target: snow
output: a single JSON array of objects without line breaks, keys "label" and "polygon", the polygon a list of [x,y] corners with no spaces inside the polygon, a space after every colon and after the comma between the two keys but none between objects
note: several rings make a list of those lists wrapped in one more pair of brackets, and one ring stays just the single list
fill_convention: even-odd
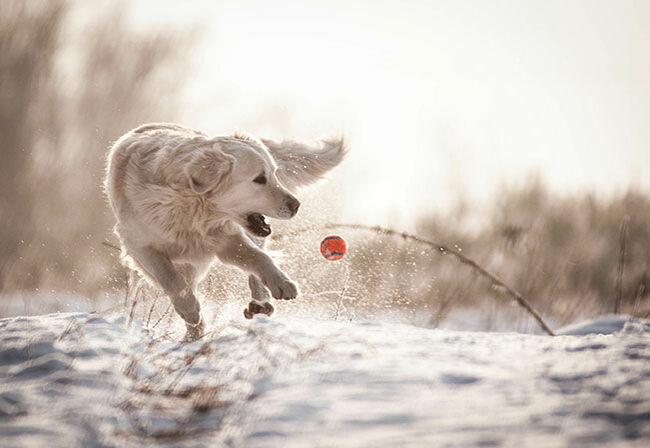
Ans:
[{"label": "snow", "polygon": [[646,321],[639,319],[634,319],[627,316],[617,315],[611,315],[604,316],[594,320],[582,322],[577,324],[568,326],[560,330],[558,333],[564,335],[582,336],[592,334],[612,334],[620,331],[646,333],[650,332],[650,324]]},{"label": "snow", "polygon": [[216,323],[207,337],[195,343],[179,343],[175,337],[143,328],[143,323],[120,316],[81,312],[0,319],[0,438],[2,446],[208,446],[285,447],[546,446],[648,446],[650,439],[650,322],[612,315],[563,330],[560,336],[437,330],[392,323],[336,321],[258,316],[251,321],[236,319]]}]

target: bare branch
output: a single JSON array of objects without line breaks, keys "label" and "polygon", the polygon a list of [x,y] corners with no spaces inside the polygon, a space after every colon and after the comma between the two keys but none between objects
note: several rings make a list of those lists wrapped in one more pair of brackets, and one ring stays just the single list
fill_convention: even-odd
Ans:
[{"label": "bare branch", "polygon": [[[406,232],[399,232],[392,229],[385,228],[378,226],[371,226],[359,224],[331,223],[327,223],[319,227],[323,229],[340,228],[344,228],[358,230],[367,230],[391,236],[396,236],[423,244],[443,254],[451,254],[459,261],[464,264],[469,266],[484,277],[490,280],[493,284],[502,288],[521,306],[528,311],[539,324],[549,335],[554,336],[553,331],[549,328],[541,317],[521,294],[504,283],[499,277],[483,268],[473,260],[446,245],[424,239]],[[274,239],[278,239],[297,235],[314,229],[314,227],[301,229],[282,235],[275,235],[270,238]]]}]

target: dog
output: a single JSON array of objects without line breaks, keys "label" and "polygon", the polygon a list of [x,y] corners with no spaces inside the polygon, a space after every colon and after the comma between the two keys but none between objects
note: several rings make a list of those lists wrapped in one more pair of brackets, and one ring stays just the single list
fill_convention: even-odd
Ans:
[{"label": "dog", "polygon": [[135,128],[118,139],[109,151],[104,188],[117,222],[114,230],[120,241],[122,262],[161,289],[169,297],[176,312],[185,321],[190,339],[199,337],[204,329],[200,304],[196,297],[196,289],[216,258],[223,262],[237,266],[248,273],[252,300],[243,314],[249,319],[258,313],[272,315],[273,309],[268,298],[292,300],[300,293],[296,284],[280,269],[263,249],[264,238],[272,232],[265,217],[287,220],[295,216],[301,206],[294,194],[302,187],[316,182],[343,160],[346,150],[343,139],[324,140],[318,148],[292,141],[278,142],[235,134],[215,137],[177,124],[153,123]]}]

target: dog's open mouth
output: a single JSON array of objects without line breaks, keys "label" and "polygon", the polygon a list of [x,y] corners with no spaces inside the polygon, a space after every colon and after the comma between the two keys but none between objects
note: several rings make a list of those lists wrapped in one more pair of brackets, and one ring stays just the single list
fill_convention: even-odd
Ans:
[{"label": "dog's open mouth", "polygon": [[258,213],[252,213],[246,216],[247,222],[247,226],[250,231],[256,235],[261,237],[265,237],[271,234],[271,227],[266,223],[265,218],[262,214]]}]

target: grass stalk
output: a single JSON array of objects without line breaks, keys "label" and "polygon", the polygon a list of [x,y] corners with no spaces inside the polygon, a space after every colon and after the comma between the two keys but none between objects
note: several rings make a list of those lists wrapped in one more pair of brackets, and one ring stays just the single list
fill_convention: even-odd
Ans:
[{"label": "grass stalk", "polygon": [[626,215],[622,220],[619,233],[619,261],[616,282],[616,297],[614,307],[614,313],[617,314],[620,312],[622,300],[623,279],[625,266],[626,244],[628,228],[630,217]]}]

